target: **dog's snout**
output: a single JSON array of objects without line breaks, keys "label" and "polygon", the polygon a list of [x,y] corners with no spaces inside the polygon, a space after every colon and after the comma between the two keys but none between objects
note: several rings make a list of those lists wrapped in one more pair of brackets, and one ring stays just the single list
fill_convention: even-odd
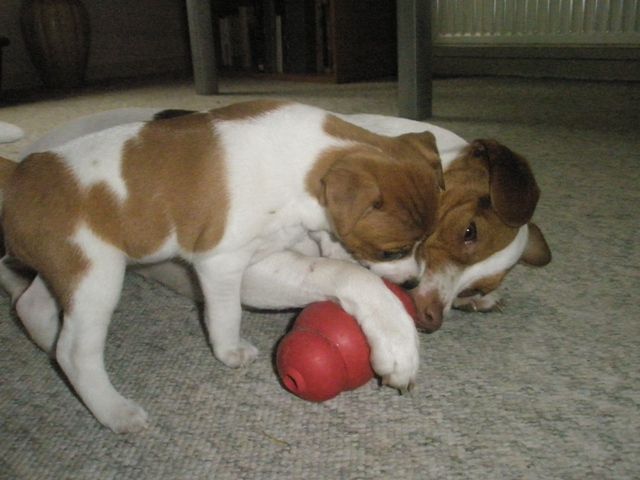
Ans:
[{"label": "dog's snout", "polygon": [[419,316],[417,323],[418,329],[426,333],[433,333],[439,329],[443,322],[443,317],[444,307],[442,303],[438,301],[435,301],[426,306]]},{"label": "dog's snout", "polygon": [[415,277],[408,280],[407,280],[401,285],[403,289],[407,290],[411,290],[415,288],[419,285],[420,281],[420,278],[416,277]]}]

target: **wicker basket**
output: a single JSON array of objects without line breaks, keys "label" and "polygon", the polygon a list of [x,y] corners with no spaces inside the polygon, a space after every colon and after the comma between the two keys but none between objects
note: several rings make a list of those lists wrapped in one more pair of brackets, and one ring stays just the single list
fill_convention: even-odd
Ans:
[{"label": "wicker basket", "polygon": [[70,88],[80,85],[84,80],[89,55],[90,41],[90,28],[88,14],[84,5],[80,0],[23,0],[20,16],[21,25],[26,46],[32,61],[36,67],[45,85],[60,88]]}]

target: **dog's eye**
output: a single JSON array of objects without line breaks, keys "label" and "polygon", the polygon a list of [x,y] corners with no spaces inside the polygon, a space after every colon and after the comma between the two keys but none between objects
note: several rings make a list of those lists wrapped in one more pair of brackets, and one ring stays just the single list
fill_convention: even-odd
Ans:
[{"label": "dog's eye", "polygon": [[468,226],[465,232],[464,237],[464,242],[467,243],[473,242],[477,240],[477,228],[475,222],[471,222]]},{"label": "dog's eye", "polygon": [[406,248],[396,250],[383,251],[381,255],[383,261],[392,261],[401,259],[409,255],[411,248]]}]

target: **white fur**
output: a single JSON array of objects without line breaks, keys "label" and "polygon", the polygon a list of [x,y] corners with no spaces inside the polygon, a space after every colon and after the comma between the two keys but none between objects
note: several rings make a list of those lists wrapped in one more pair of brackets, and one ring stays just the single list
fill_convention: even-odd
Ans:
[{"label": "white fur", "polygon": [[[60,328],[59,314],[58,307],[53,297],[50,293],[45,283],[41,277],[37,276],[17,299],[16,304],[16,312],[22,321],[35,343],[43,350],[48,353],[53,355],[55,346]],[[15,298],[15,292],[11,292],[13,298]]]},{"label": "white fur", "polygon": [[143,123],[134,123],[115,127],[90,135],[75,139],[56,148],[52,149],[53,153],[58,154],[72,171],[75,177],[84,188],[102,182],[106,183],[120,201],[125,201],[128,194],[125,182],[122,177],[120,159],[125,142],[138,133],[142,127]]},{"label": "white fur", "polygon": [[146,427],[146,414],[142,408],[119,394],[111,384],[105,369],[103,356],[108,326],[113,312],[120,297],[122,283],[126,266],[126,259],[120,250],[99,238],[87,227],[81,226],[73,236],[73,240],[86,257],[91,259],[91,266],[75,288],[74,298],[69,312],[64,312],[63,326],[56,347],[56,358],[75,389],[90,410],[95,414],[99,421],[118,433],[139,430]]},{"label": "white fur", "polygon": [[374,263],[367,263],[366,266],[372,271],[381,277],[386,278],[396,283],[401,283],[407,278],[420,278],[424,272],[425,265],[422,259],[416,257],[418,248],[421,242],[415,244],[411,254],[403,258],[393,261]]},{"label": "white fur", "polygon": [[[225,157],[231,159],[227,166],[227,179],[229,191],[233,192],[227,219],[228,227],[217,250],[231,249],[260,237],[269,238],[268,242],[259,242],[267,246],[273,244],[276,236],[280,237],[274,249],[279,250],[298,240],[307,230],[329,230],[329,222],[324,209],[307,193],[303,179],[323,149],[346,144],[324,133],[322,126],[326,115],[324,111],[300,105],[294,105],[251,120],[228,121],[217,124],[216,131],[220,138]],[[260,164],[251,160],[260,155]],[[288,229],[285,235],[278,235],[284,228]],[[294,159],[291,152],[297,152]],[[260,260],[261,255],[252,261]]]}]

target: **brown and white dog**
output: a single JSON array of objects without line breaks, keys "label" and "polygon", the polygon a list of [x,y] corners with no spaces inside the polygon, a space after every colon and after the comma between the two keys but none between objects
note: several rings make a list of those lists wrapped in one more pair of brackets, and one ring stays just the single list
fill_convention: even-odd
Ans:
[{"label": "brown and white dog", "polygon": [[[1,158],[2,222],[7,253],[0,271],[0,280],[13,296],[18,314],[34,341],[44,350],[55,351],[55,357],[79,396],[99,421],[116,432],[137,431],[147,426],[147,416],[142,408],[116,391],[105,372],[103,353],[110,317],[118,301],[127,263],[151,263],[177,257],[194,266],[205,301],[205,320],[214,355],[233,368],[253,362],[258,350],[240,336],[241,296],[251,305],[272,307],[293,306],[323,298],[335,298],[358,320],[372,348],[371,364],[386,384],[405,390],[415,381],[419,361],[416,328],[397,298],[385,288],[380,277],[415,286],[425,268],[419,248],[435,227],[441,185],[440,164],[433,135],[429,132],[389,137],[372,134],[318,108],[293,103],[257,101],[159,121],[129,123],[83,136],[44,152],[34,153],[18,164]],[[254,271],[256,279],[284,278],[295,287],[274,300],[266,287],[253,298],[246,273]],[[324,241],[357,262],[320,257],[319,245]],[[10,268],[16,260],[38,274],[30,283]]]}]

